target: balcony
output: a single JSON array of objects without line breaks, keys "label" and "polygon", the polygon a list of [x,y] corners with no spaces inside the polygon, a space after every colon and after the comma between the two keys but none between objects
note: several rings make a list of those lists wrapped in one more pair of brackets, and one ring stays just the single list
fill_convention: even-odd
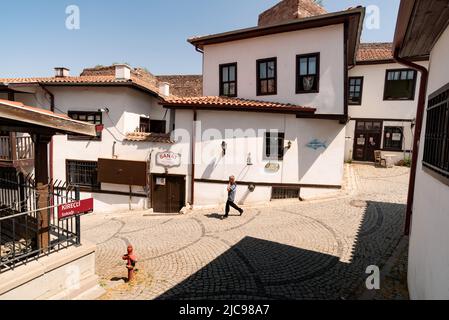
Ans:
[{"label": "balcony", "polygon": [[[18,169],[31,169],[34,165],[34,144],[30,136],[20,137],[15,137],[17,136],[13,133],[8,136],[0,136],[0,167],[14,167]],[[11,143],[12,140],[15,143]]]}]

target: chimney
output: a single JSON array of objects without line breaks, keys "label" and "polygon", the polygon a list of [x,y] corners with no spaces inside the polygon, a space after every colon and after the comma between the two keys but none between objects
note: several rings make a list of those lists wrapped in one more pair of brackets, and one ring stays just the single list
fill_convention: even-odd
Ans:
[{"label": "chimney", "polygon": [[69,69],[64,67],[57,67],[53,70],[55,70],[55,77],[59,78],[68,77],[69,77]]},{"label": "chimney", "polygon": [[160,82],[159,85],[159,92],[162,96],[166,97],[170,96],[170,87],[169,83],[165,82]]},{"label": "chimney", "polygon": [[130,80],[131,78],[131,68],[129,65],[125,64],[118,64],[116,65],[115,66],[115,78],[118,80]]}]

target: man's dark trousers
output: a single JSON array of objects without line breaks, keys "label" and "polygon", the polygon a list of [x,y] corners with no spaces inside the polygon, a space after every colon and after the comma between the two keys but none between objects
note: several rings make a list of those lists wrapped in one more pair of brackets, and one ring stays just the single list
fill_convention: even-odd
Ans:
[{"label": "man's dark trousers", "polygon": [[234,208],[235,209],[241,213],[244,211],[236,205],[233,201],[228,200],[226,204],[225,215],[226,218],[228,216],[230,211],[230,207]]}]

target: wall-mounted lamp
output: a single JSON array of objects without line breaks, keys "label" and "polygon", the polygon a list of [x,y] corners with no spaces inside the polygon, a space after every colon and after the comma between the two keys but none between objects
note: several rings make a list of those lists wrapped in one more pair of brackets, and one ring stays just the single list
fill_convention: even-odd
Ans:
[{"label": "wall-mounted lamp", "polygon": [[256,186],[252,184],[248,186],[249,193],[250,191],[251,193],[255,191]]},{"label": "wall-mounted lamp", "polygon": [[252,162],[252,158],[251,153],[249,153],[247,159],[247,164],[248,166],[252,166],[254,164]]},{"label": "wall-mounted lamp", "polygon": [[292,141],[288,141],[286,147],[284,148],[288,149],[291,149],[292,145]]},{"label": "wall-mounted lamp", "polygon": [[98,112],[107,113],[109,113],[110,110],[106,107],[104,108],[98,109]]},{"label": "wall-mounted lamp", "polygon": [[226,156],[227,144],[224,140],[221,145],[222,151],[224,156],[225,154]]}]

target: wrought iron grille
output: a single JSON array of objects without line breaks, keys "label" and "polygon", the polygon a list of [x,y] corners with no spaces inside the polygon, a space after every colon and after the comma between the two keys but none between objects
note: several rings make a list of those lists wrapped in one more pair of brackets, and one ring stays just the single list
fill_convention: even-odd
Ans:
[{"label": "wrought iron grille", "polygon": [[444,87],[429,97],[428,109],[427,110],[427,122],[425,136],[425,141],[423,163],[424,166],[438,173],[447,178],[449,178],[449,84]]},{"label": "wrought iron grille", "polygon": [[[14,170],[0,169],[0,273],[13,269],[18,266],[30,262],[68,247],[80,244],[80,217],[72,217],[62,220],[58,218],[57,207],[61,204],[68,203],[79,200],[79,190],[72,186],[58,180],[50,183],[46,186],[48,194],[46,201],[48,207],[37,210],[37,205],[40,195],[32,175],[25,176],[21,173]],[[48,246],[39,248],[38,239],[39,230],[38,223],[41,218],[46,218],[48,222],[48,238],[46,242]]]}]

